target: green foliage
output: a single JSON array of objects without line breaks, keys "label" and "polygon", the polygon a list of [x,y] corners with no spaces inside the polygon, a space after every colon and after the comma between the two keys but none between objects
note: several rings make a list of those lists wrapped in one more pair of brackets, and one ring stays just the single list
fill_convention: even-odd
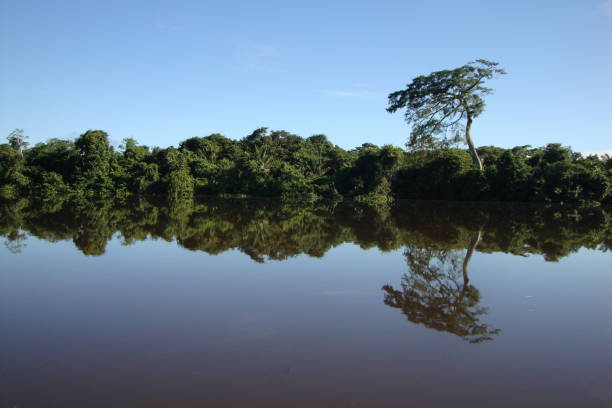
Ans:
[{"label": "green foliage", "polygon": [[115,194],[115,190],[114,181],[111,177],[111,171],[115,168],[116,157],[112,148],[109,143],[107,133],[100,130],[89,130],[78,137],[74,142],[78,156],[75,169],[76,179],[75,193],[85,199],[97,199],[111,196]]},{"label": "green foliage", "polygon": [[69,191],[68,187],[59,173],[43,171],[39,174],[40,180],[36,183],[37,189],[33,191],[33,196],[37,198],[42,202],[52,202],[63,201],[67,195]]},{"label": "green foliage", "polygon": [[609,199],[612,180],[610,171],[606,171],[605,162],[596,158],[589,158],[583,159],[579,154],[572,152],[569,148],[556,144],[549,144],[544,148],[533,151],[528,163],[532,165],[532,175],[530,181],[530,187],[534,190],[533,194],[534,200],[541,201],[575,204],[583,204],[604,202]]},{"label": "green foliage", "polygon": [[469,154],[465,151],[454,149],[448,149],[436,152],[430,156],[428,161],[419,167],[408,167],[399,171],[394,180],[394,192],[397,198],[423,199],[460,199],[465,182],[463,178],[472,167]]},{"label": "green foliage", "polygon": [[136,195],[141,195],[146,193],[160,179],[159,166],[155,161],[154,157],[147,146],[138,146],[138,143],[133,139],[124,139],[123,148],[123,155],[118,160],[118,167],[115,173],[115,177],[118,184],[122,186],[127,190]]},{"label": "green foliage", "polygon": [[113,150],[109,143],[107,133],[100,130],[89,130],[77,138],[74,143],[78,153],[79,157],[77,168],[82,174],[103,175],[110,173],[111,160],[113,156]]},{"label": "green foliage", "polygon": [[380,198],[384,199],[390,196],[391,190],[391,181],[397,169],[401,166],[404,154],[401,149],[388,145],[381,148],[368,144],[357,149],[358,157],[352,166],[341,169],[336,178],[336,184],[340,193],[345,196],[350,197],[357,198],[361,197],[367,201],[380,201]]},{"label": "green foliage", "polygon": [[543,166],[542,175],[544,178],[544,184],[542,190],[547,201],[567,203],[579,203],[585,201],[600,201],[609,193],[610,185],[610,181],[598,167],[590,168],[580,163],[576,163],[560,161]]},{"label": "green foliage", "polygon": [[194,180],[191,175],[188,163],[188,156],[183,152],[174,148],[169,148],[164,151],[162,164],[165,171],[165,175],[163,181],[166,190],[166,194],[169,199],[175,201],[193,197],[194,189]]},{"label": "green foliage", "polygon": [[389,94],[387,111],[393,113],[401,109],[405,109],[404,117],[407,123],[412,124],[412,130],[406,146],[414,150],[448,148],[462,139],[468,146],[473,160],[478,169],[482,169],[481,161],[471,139],[470,132],[472,120],[481,114],[485,108],[484,96],[491,93],[493,89],[483,86],[484,82],[498,75],[506,74],[504,70],[497,68],[498,63],[480,59],[452,70],[445,70],[433,72],[428,75],[416,77],[402,90]]},{"label": "green foliage", "polygon": [[15,130],[8,136],[9,144],[0,144],[0,197],[7,199],[13,199],[18,197],[22,191],[26,189],[30,183],[30,181],[26,174],[25,160],[21,149],[28,144],[24,143],[15,140],[20,140],[19,136],[15,136],[16,131],[19,135],[20,130]]},{"label": "green foliage", "polygon": [[490,173],[491,181],[491,189],[495,198],[501,201],[529,201],[531,192],[529,182],[531,174],[531,169],[527,164],[524,159],[516,155],[511,151],[507,150],[502,153],[495,162]]},{"label": "green foliage", "polygon": [[390,145],[381,147],[368,143],[348,151],[332,144],[324,134],[303,138],[288,132],[259,128],[241,140],[233,140],[218,134],[190,138],[180,143],[179,147],[155,148],[140,145],[133,139],[125,139],[117,152],[110,146],[107,133],[98,130],[85,132],[74,141],[52,139],[29,148],[20,132],[9,137],[9,143],[0,144],[0,200],[33,199],[46,206],[54,206],[64,201],[84,202],[115,200],[118,204],[134,198],[161,196],[177,202],[200,195],[276,197],[288,202],[311,202],[344,199],[383,206],[396,198],[475,201],[533,201],[585,205],[611,204],[612,160],[593,157],[585,158],[558,143],[535,149],[527,146],[505,149],[489,146],[478,149],[487,167],[484,173],[474,168],[468,151],[454,148],[407,152]]},{"label": "green foliage", "polygon": [[20,194],[19,189],[17,185],[7,183],[0,186],[0,199],[7,200],[16,200],[18,199]]},{"label": "green foliage", "polygon": [[505,149],[493,146],[483,146],[478,148],[477,147],[477,152],[482,161],[485,168],[487,168],[495,165],[500,156],[506,151]]},{"label": "green foliage", "polygon": [[77,164],[81,159],[74,143],[69,141],[56,139],[52,139],[44,143],[39,143],[27,151],[25,156],[28,167],[32,173],[47,172],[53,172],[61,175],[63,179],[71,183],[75,181],[76,175]]}]

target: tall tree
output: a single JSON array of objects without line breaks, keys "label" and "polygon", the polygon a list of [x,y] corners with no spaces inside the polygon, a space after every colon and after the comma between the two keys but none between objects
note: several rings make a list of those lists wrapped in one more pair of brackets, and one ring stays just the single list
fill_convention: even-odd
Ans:
[{"label": "tall tree", "polygon": [[[407,146],[414,149],[438,145],[440,141],[437,135],[443,135],[442,142],[463,140],[467,144],[474,164],[479,170],[483,169],[482,163],[479,157],[471,137],[472,120],[483,112],[485,105],[483,96],[491,93],[492,89],[483,85],[486,80],[506,73],[503,69],[497,68],[498,63],[480,59],[452,70],[445,70],[433,72],[428,75],[415,77],[404,89],[389,94],[387,111],[393,113],[401,109],[405,109],[405,120],[413,126]],[[452,137],[447,137],[450,132]]]},{"label": "tall tree", "polygon": [[25,135],[23,129],[15,129],[8,135],[7,139],[12,147],[18,151],[20,155],[23,155],[23,150],[27,149],[30,144],[26,141],[29,137]]}]

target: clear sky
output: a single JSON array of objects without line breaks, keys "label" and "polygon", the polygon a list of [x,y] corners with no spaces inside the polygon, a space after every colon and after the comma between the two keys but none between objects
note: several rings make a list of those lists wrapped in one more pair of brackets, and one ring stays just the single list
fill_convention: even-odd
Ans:
[{"label": "clear sky", "polygon": [[130,136],[147,145],[168,146],[192,136],[205,136],[215,131],[239,140],[259,126],[286,130],[304,136],[323,133],[345,149],[367,142],[403,146],[409,132],[401,113],[386,113],[387,93],[403,88],[415,76],[437,70],[455,68],[477,58],[499,61],[509,74],[489,83],[497,91],[488,97],[486,111],[474,122],[473,136],[477,145],[511,146],[528,144],[538,146],[557,141],[583,152],[612,150],[612,0],[418,1],[230,1],[0,0],[0,136],[21,127],[34,143],[53,138],[73,138],[88,129],[105,129],[115,144]]}]

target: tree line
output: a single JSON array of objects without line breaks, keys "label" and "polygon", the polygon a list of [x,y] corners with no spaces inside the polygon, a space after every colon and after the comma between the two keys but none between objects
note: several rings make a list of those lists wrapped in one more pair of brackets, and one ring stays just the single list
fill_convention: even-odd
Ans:
[{"label": "tree line", "polygon": [[236,140],[217,134],[184,140],[176,147],[159,148],[140,145],[133,139],[125,139],[117,150],[110,144],[107,132],[90,129],[74,140],[53,139],[30,147],[22,131],[17,130],[8,135],[8,143],[0,144],[0,199],[13,200],[25,197],[43,202],[68,201],[114,200],[125,201],[134,197],[155,196],[177,201],[197,195],[279,197],[286,201],[293,200],[311,202],[321,199],[337,199],[346,198],[358,201],[385,202],[394,199],[547,202],[581,204],[611,202],[612,162],[611,158],[585,157],[557,143],[537,148],[521,146],[510,149],[487,146],[476,149],[484,168],[480,170],[474,166],[473,157],[467,150],[449,146],[407,151],[391,145],[379,146],[367,143],[348,151],[330,142],[324,134],[304,138],[286,131],[258,128],[246,137]]}]

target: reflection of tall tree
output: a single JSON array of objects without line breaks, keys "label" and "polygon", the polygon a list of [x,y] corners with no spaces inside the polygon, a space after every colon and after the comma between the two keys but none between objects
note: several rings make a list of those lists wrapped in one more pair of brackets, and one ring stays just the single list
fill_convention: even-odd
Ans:
[{"label": "reflection of tall tree", "polygon": [[410,321],[441,331],[452,333],[471,343],[477,343],[492,339],[501,330],[489,328],[487,324],[481,323],[479,318],[487,313],[487,309],[479,306],[480,296],[479,290],[469,284],[468,266],[473,253],[480,240],[480,232],[475,234],[464,256],[463,251],[409,247],[404,252],[410,272],[402,277],[401,290],[396,290],[390,285],[382,286],[385,293],[384,303],[392,307],[400,308]]}]

